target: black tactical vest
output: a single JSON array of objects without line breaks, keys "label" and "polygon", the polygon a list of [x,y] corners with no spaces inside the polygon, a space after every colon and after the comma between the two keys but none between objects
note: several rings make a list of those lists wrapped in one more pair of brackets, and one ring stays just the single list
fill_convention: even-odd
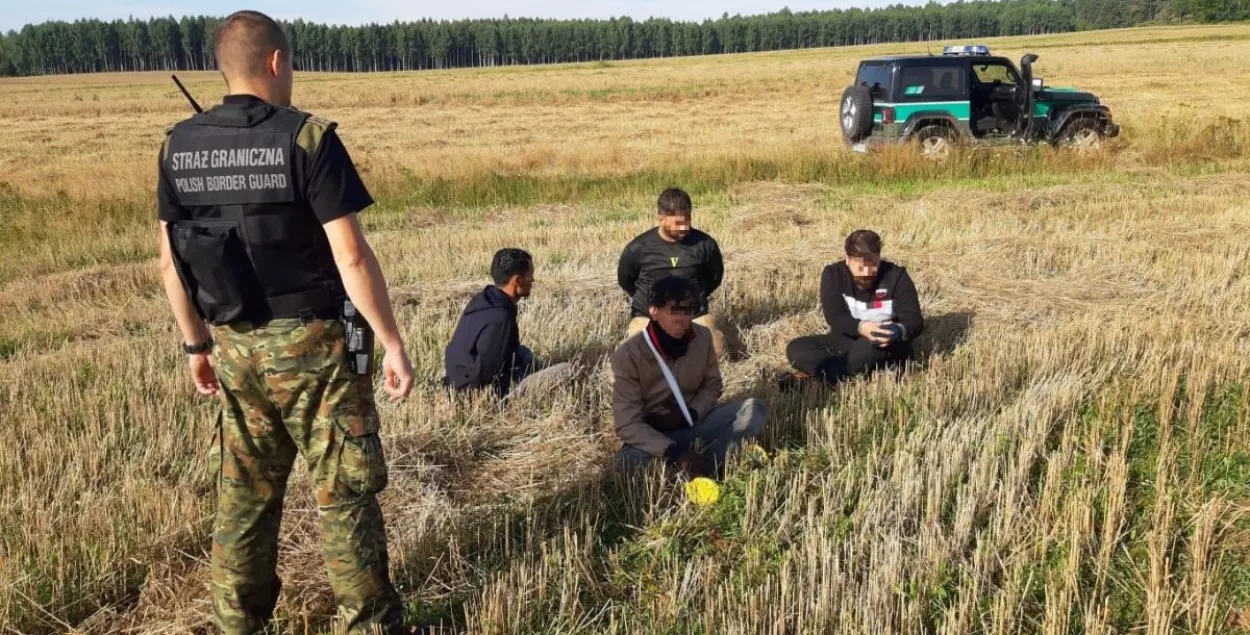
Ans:
[{"label": "black tactical vest", "polygon": [[295,110],[264,105],[244,106],[226,104],[176,124],[169,136],[162,168],[179,205],[191,219],[167,224],[175,263],[189,296],[204,319],[218,325],[241,321],[261,322],[277,318],[337,318],[345,294],[326,236],[305,198],[302,171],[295,169],[297,135],[309,115]]}]

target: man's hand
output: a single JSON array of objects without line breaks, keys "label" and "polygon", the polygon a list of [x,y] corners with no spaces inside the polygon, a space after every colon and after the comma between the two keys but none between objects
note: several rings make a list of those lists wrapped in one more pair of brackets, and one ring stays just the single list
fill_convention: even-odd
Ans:
[{"label": "man's hand", "polygon": [[219,383],[214,371],[210,355],[206,353],[190,355],[189,360],[190,372],[197,391],[200,395],[216,396],[220,389]]},{"label": "man's hand", "polygon": [[413,368],[405,350],[401,347],[395,352],[388,351],[384,352],[383,363],[384,391],[390,396],[393,402],[402,401],[409,393],[413,385]]},{"label": "man's hand", "polygon": [[692,450],[687,450],[677,458],[675,462],[676,466],[691,477],[705,476],[711,473],[710,466],[706,460],[697,453]]},{"label": "man's hand", "polygon": [[383,361],[384,389],[395,401],[402,400],[408,393],[412,384],[412,368],[404,349],[403,339],[397,326],[383,276],[375,255],[363,235],[356,214],[352,213],[323,225],[333,254],[336,266],[340,273],[349,298],[375,332],[376,339],[386,353]]},{"label": "man's hand", "polygon": [[882,323],[880,328],[885,335],[884,342],[879,343],[878,347],[886,347],[902,340],[905,332],[904,327],[891,321],[887,321]]},{"label": "man's hand", "polygon": [[880,346],[888,343],[890,334],[882,329],[882,323],[867,321],[862,321],[859,326],[859,334],[874,344]]}]

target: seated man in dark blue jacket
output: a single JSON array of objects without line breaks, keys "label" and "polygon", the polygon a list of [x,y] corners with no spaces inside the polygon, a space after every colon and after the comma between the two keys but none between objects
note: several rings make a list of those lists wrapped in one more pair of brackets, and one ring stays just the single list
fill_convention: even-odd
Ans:
[{"label": "seated man in dark blue jacket", "polygon": [[569,364],[557,364],[549,367],[520,344],[516,318],[518,300],[529,296],[534,280],[534,265],[530,254],[520,249],[507,248],[497,251],[492,261],[491,274],[494,282],[472,298],[464,310],[453,336],[445,351],[446,383],[458,390],[490,388],[499,396],[519,393],[541,383],[550,385],[570,371]]},{"label": "seated man in dark blue jacket", "polygon": [[881,259],[881,237],[871,230],[856,230],[845,241],[845,260],[826,266],[822,275],[820,295],[822,310],[830,331],[826,334],[801,337],[789,342],[786,354],[796,373],[782,381],[782,388],[795,387],[795,381],[815,377],[831,383],[888,366],[898,366],[912,357],[911,342],[923,332],[924,322],[915,287],[905,268]]}]

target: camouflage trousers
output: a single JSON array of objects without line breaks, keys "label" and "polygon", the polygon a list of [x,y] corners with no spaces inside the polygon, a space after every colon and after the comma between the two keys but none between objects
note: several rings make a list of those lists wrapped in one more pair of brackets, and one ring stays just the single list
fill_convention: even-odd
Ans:
[{"label": "camouflage trousers", "polygon": [[297,455],[304,456],[318,509],[327,571],[338,608],[337,626],[351,633],[397,631],[402,625],[402,603],[389,578],[386,536],[381,510],[375,495],[387,485],[387,469],[378,434],[379,425],[370,376],[353,374],[344,364],[344,327],[337,321],[317,320],[306,323],[294,320],[274,320],[260,326],[241,324],[214,328],[216,348],[214,366],[220,383],[222,410],[212,452],[219,494],[211,557],[211,584],[217,627],[227,635],[252,634],[264,629],[272,617],[281,584],[276,572],[279,528],[288,478]]}]

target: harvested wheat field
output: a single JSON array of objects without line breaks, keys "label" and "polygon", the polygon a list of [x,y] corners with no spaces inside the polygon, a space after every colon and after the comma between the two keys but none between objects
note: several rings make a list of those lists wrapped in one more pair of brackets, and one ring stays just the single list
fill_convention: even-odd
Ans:
[{"label": "harvested wheat field", "polygon": [[[926,50],[922,44],[602,64],[377,75],[296,75],[295,105],[335,120],[379,203],[361,215],[386,273],[421,384],[403,404],[381,404],[391,481],[383,495],[394,573],[414,622],[441,617],[463,633],[936,634],[1250,633],[1250,133],[1250,87],[1241,70],[1250,51],[1250,25],[1099,32],[987,42],[1012,59],[1033,50],[1046,83],[1091,89],[1110,106],[1125,130],[1109,147],[1091,157],[1051,150],[968,153],[937,164],[901,151],[861,157],[842,148],[835,103],[862,55]],[[8,633],[208,633],[212,616],[206,581],[213,484],[207,466],[215,403],[195,396],[157,276],[154,187],[157,148],[164,129],[190,110],[165,74],[0,80],[0,220],[0,406],[8,439],[0,460],[0,631]],[[771,406],[767,465],[735,467],[716,506],[697,509],[659,478],[639,487],[615,479],[606,357],[623,335],[628,311],[613,274],[621,247],[652,222],[655,195],[671,184],[693,193],[696,225],[719,239],[728,271],[713,312],[739,346],[726,372],[726,398],[758,396]],[[921,360],[899,381],[879,376],[830,391],[778,392],[787,340],[825,328],[816,303],[821,266],[837,258],[843,236],[861,226],[882,233],[887,257],[909,267],[928,321]],[[545,358],[576,363],[578,380],[558,391],[508,403],[452,399],[437,387],[445,345],[464,302],[486,282],[490,255],[504,245],[527,248],[536,256],[538,286],[519,314],[523,341]],[[285,511],[280,633],[324,632],[332,614],[313,502],[297,467]],[[182,78],[202,102],[215,103],[221,83],[208,73]]]}]

